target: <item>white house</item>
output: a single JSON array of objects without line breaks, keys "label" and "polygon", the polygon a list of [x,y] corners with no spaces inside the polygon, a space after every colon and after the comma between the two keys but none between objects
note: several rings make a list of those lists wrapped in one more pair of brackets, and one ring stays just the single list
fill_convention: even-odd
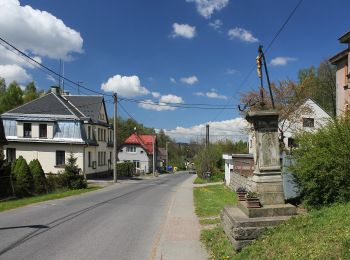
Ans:
[{"label": "white house", "polygon": [[233,165],[232,154],[223,154],[222,156],[225,162],[225,183],[228,187],[230,185],[231,177],[231,173],[233,170]]},{"label": "white house", "polygon": [[[134,133],[125,140],[123,144],[120,148],[118,154],[119,161],[126,162],[133,162],[135,166],[137,173],[147,173],[152,172],[153,168],[153,146],[157,152],[157,140],[156,136],[150,135],[139,135],[136,133]],[[158,152],[154,153],[157,159],[157,153]]]},{"label": "white house", "polygon": [[283,133],[284,138],[283,139],[286,148],[292,147],[294,144],[294,139],[296,134],[303,131],[310,132],[316,131],[324,126],[331,120],[331,116],[314,101],[310,97],[294,112],[294,117],[293,122],[287,121],[279,123],[279,128]]},{"label": "white house", "polygon": [[4,151],[6,155],[6,159],[10,162],[22,155],[28,162],[34,159],[39,159],[45,173],[57,173],[63,170],[65,162],[72,151],[77,160],[78,167],[86,174],[97,174],[106,172],[112,169],[113,156],[113,130],[108,121],[105,104],[103,96],[92,96],[61,94],[59,87],[51,87],[51,93],[2,114],[3,123],[8,144],[4,146]]}]

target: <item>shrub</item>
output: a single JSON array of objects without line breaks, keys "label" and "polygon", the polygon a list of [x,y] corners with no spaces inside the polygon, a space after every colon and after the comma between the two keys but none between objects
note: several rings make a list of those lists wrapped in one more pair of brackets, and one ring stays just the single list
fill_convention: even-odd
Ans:
[{"label": "shrub", "polygon": [[15,162],[13,166],[12,167],[12,174],[14,178],[15,183],[14,187],[16,196],[20,197],[32,195],[33,191],[34,185],[33,177],[31,173],[28,165],[25,159],[21,156],[15,161]]},{"label": "shrub", "polygon": [[117,166],[117,171],[118,177],[132,177],[135,171],[135,167],[133,163],[131,162],[125,162],[121,163],[118,163]]},{"label": "shrub", "polygon": [[4,155],[2,150],[0,150],[0,196],[1,198],[8,197],[13,195],[13,192],[11,180],[11,168],[9,164],[4,160]]},{"label": "shrub", "polygon": [[222,155],[220,151],[215,147],[211,147],[208,149],[204,149],[198,153],[194,161],[195,165],[195,168],[198,176],[202,178],[206,178],[207,177],[205,173],[210,171],[211,175],[211,176],[219,174],[221,171],[220,167],[222,166],[221,161],[221,157]]},{"label": "shrub", "polygon": [[302,133],[297,137],[297,141],[299,148],[293,151],[292,156],[294,160],[294,165],[290,167],[295,176],[301,190],[301,196],[304,203],[310,207],[318,207],[338,202],[350,201],[350,119],[349,115],[342,119],[337,119],[315,133]]},{"label": "shrub", "polygon": [[87,188],[87,183],[83,176],[78,173],[80,173],[80,169],[78,167],[76,163],[77,159],[72,152],[71,152],[66,164],[65,163],[65,168],[64,175],[66,176],[68,184],[68,188],[73,189],[80,189]]},{"label": "shrub", "polygon": [[47,175],[47,179],[46,177],[48,191],[53,191],[65,189],[68,189],[69,185],[69,182],[68,177],[65,173],[61,173],[55,174],[50,173],[48,174]]},{"label": "shrub", "polygon": [[45,174],[40,163],[38,159],[33,159],[29,164],[29,168],[31,173],[33,177],[34,183],[34,189],[35,193],[40,194],[45,192],[48,193],[47,186]]}]

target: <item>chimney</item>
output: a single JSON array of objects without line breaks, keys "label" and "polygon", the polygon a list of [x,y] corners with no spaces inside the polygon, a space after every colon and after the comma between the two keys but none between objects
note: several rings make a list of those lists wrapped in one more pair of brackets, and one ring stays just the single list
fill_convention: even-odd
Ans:
[{"label": "chimney", "polygon": [[69,96],[70,94],[70,92],[66,91],[64,91],[62,95],[65,96]]},{"label": "chimney", "polygon": [[57,95],[60,95],[60,88],[57,86],[51,86],[51,93],[53,93]]}]

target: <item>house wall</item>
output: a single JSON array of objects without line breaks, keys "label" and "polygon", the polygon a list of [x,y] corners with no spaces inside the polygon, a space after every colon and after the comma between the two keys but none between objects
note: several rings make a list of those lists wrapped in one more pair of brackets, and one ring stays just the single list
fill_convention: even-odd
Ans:
[{"label": "house wall", "polygon": [[225,159],[225,183],[228,187],[230,185],[231,177],[231,170],[233,170],[233,163],[232,159]]},{"label": "house wall", "polygon": [[20,156],[24,157],[28,163],[34,159],[38,159],[40,162],[45,173],[57,173],[60,171],[64,170],[64,168],[55,166],[56,162],[56,150],[65,151],[65,157],[66,161],[69,157],[71,151],[77,159],[77,164],[79,168],[83,169],[83,145],[61,144],[35,143],[9,142],[9,144],[4,146],[4,153],[6,157],[6,148],[16,148],[16,159]]},{"label": "house wall", "polygon": [[[132,161],[130,162],[136,161],[140,161],[140,166],[138,169],[145,172],[145,173],[149,173],[152,169],[149,168],[151,167],[150,160],[152,160],[152,157],[149,158],[146,152],[142,147],[135,145],[125,145],[120,148],[118,155],[119,161]],[[127,146],[135,146],[137,151],[133,153],[125,151],[127,150]]]},{"label": "house wall", "polygon": [[349,67],[349,60],[345,59],[337,64],[336,81],[336,110],[337,116],[342,115],[343,113],[346,109],[346,104],[350,104],[350,88],[346,89],[344,89],[344,85],[348,85],[348,81],[345,75],[346,75],[346,67],[350,68]]},{"label": "house wall", "polygon": [[[85,147],[85,173],[87,174],[91,174],[105,172],[112,171],[113,169],[113,147],[107,147],[107,143],[105,142],[99,142],[99,146],[89,146]],[[106,152],[106,164],[104,165],[99,165],[98,160],[98,152]],[[91,152],[91,159],[92,163],[89,167],[88,156],[88,152]],[[96,163],[96,167],[94,170],[93,165],[94,160]],[[110,159],[110,152],[112,153]]]}]

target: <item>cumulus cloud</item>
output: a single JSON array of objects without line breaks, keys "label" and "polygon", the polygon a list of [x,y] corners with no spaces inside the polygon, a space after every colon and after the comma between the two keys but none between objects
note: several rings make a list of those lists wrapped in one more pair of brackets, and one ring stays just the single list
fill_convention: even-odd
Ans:
[{"label": "cumulus cloud", "polygon": [[158,92],[153,92],[151,93],[154,98],[159,98],[160,97],[160,93]]},{"label": "cumulus cloud", "polygon": [[179,126],[174,129],[166,130],[166,134],[178,141],[189,141],[197,137],[204,138],[206,125],[209,124],[210,128],[210,133],[212,141],[224,139],[228,139],[236,141],[241,140],[247,140],[248,138],[247,130],[248,124],[246,120],[242,118],[238,117],[230,120],[219,121],[209,122],[188,127],[183,127]]},{"label": "cumulus cloud", "polygon": [[189,85],[192,85],[198,82],[198,78],[194,75],[193,76],[185,77],[184,77],[180,79],[181,81],[182,82]]},{"label": "cumulus cloud", "polygon": [[162,102],[167,103],[172,103],[176,104],[183,103],[183,101],[182,97],[170,94],[166,95],[161,96],[160,100],[159,100],[162,104]]},{"label": "cumulus cloud", "polygon": [[241,41],[252,43],[258,42],[259,40],[255,37],[253,35],[250,31],[246,31],[248,30],[241,28],[237,27],[232,29],[231,28],[228,32],[228,35],[231,40],[236,39],[243,40]]},{"label": "cumulus cloud", "polygon": [[223,25],[223,22],[219,19],[217,19],[211,22],[209,22],[209,26],[216,30],[216,31],[220,31]]},{"label": "cumulus cloud", "polygon": [[171,77],[170,80],[171,83],[176,84],[177,83],[175,78]]},{"label": "cumulus cloud", "polygon": [[19,83],[24,83],[28,82],[32,80],[32,78],[26,71],[26,70],[19,66],[15,64],[11,64],[13,65],[0,65],[0,77],[4,78],[8,84],[15,80],[16,81]]},{"label": "cumulus cloud", "polygon": [[229,2],[229,0],[185,0],[188,2],[194,2],[196,5],[197,10],[199,13],[199,14],[208,19],[215,11],[219,11],[227,6]]},{"label": "cumulus cloud", "polygon": [[176,107],[173,107],[161,102],[155,102],[151,100],[145,100],[144,102],[140,103],[139,102],[139,107],[143,108],[143,109],[159,111],[172,110],[176,110]]},{"label": "cumulus cloud", "polygon": [[[1,46],[0,47],[0,65],[16,64],[24,68],[35,68],[34,62],[20,55],[16,55],[16,54],[6,49],[5,47]],[[42,62],[42,61],[41,57],[37,56],[32,56],[31,58],[40,63]]]},{"label": "cumulus cloud", "polygon": [[296,61],[296,58],[290,57],[276,57],[271,60],[270,65],[275,66],[284,66],[288,64],[289,62]]},{"label": "cumulus cloud", "polygon": [[193,94],[196,96],[205,96],[209,98],[218,99],[225,99],[226,101],[227,97],[227,96],[219,94],[217,90],[215,89],[211,89],[211,91],[205,93],[203,92],[194,92]]},{"label": "cumulus cloud", "polygon": [[187,24],[181,24],[175,23],[173,24],[173,28],[172,37],[174,38],[181,37],[185,38],[190,39],[194,37],[195,37],[196,33],[196,28],[195,26],[191,26]]},{"label": "cumulus cloud", "polygon": [[107,92],[114,92],[123,97],[132,97],[146,95],[150,93],[150,91],[146,88],[142,86],[139,77],[134,75],[135,76],[126,76],[116,75],[114,76],[109,78],[106,82],[101,84],[101,89]]},{"label": "cumulus cloud", "polygon": [[0,26],[2,35],[6,35],[6,39],[10,42],[14,42],[19,49],[32,53],[33,55],[46,56],[50,58],[68,60],[72,58],[71,53],[82,53],[83,40],[79,32],[76,31],[65,25],[62,20],[45,11],[34,9],[30,5],[21,6],[19,0],[0,0]]}]

